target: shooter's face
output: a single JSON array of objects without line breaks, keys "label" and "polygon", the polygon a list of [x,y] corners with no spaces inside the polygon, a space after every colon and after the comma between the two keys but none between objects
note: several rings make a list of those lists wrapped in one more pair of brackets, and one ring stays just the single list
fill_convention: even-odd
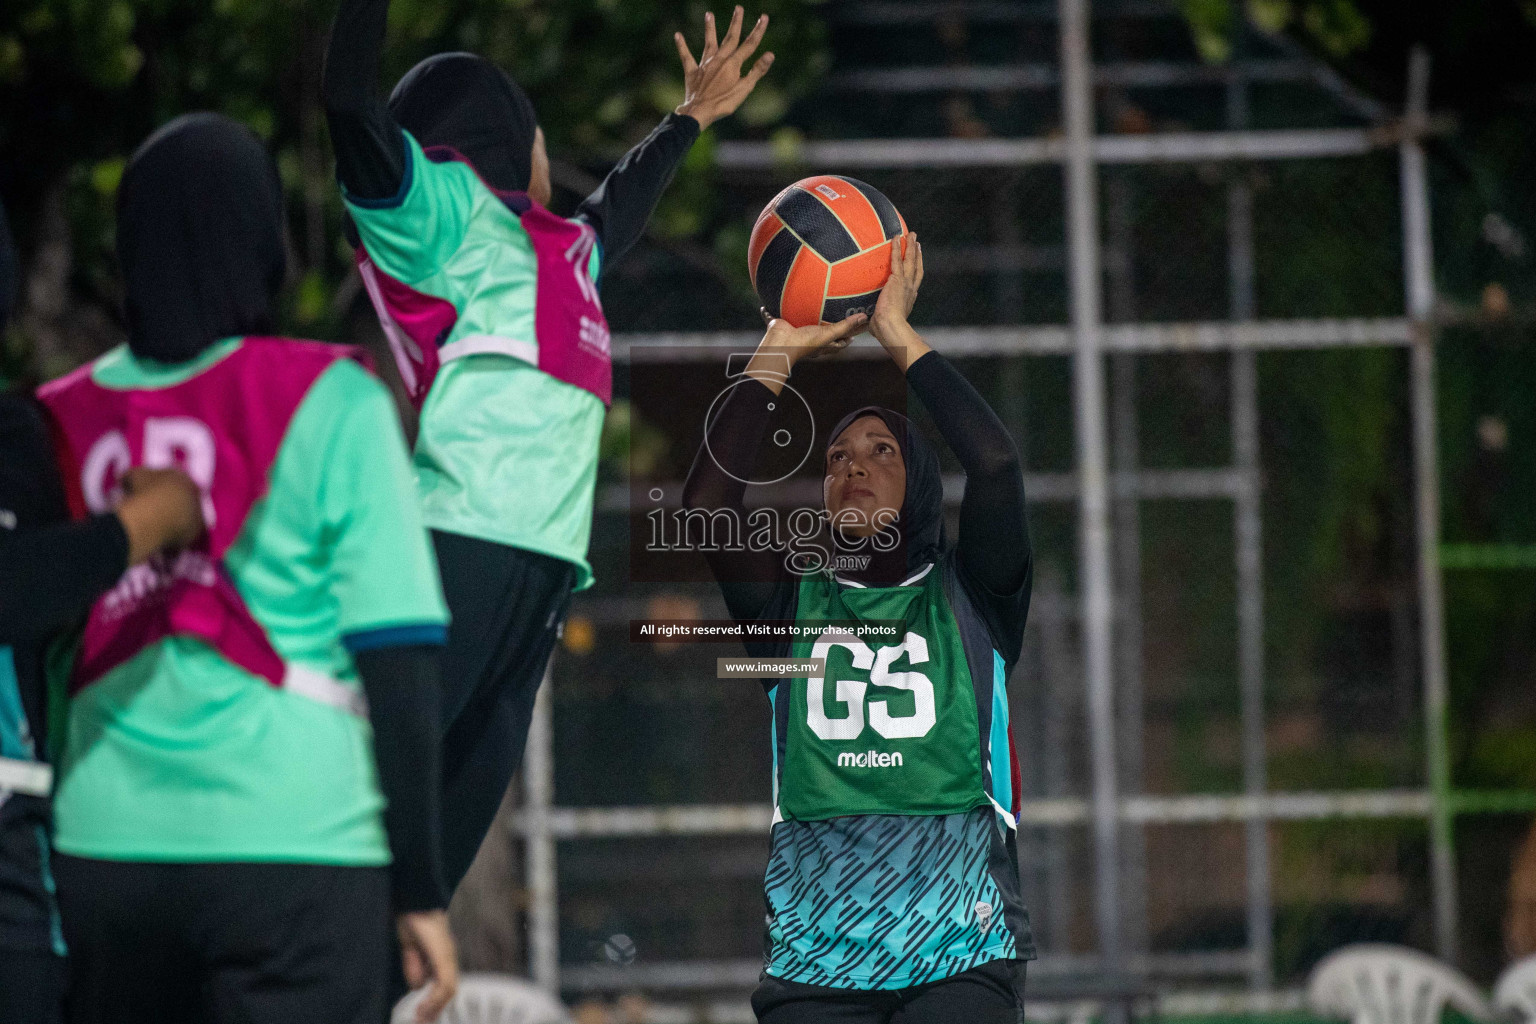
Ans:
[{"label": "shooter's face", "polygon": [[536,128],[532,150],[529,181],[527,192],[530,198],[541,205],[547,207],[552,199],[552,186],[549,160],[542,128]]},{"label": "shooter's face", "polygon": [[833,442],[827,451],[824,484],[824,502],[833,526],[845,534],[861,537],[871,536],[896,519],[905,497],[906,469],[898,441],[879,417],[871,415],[855,420]]}]

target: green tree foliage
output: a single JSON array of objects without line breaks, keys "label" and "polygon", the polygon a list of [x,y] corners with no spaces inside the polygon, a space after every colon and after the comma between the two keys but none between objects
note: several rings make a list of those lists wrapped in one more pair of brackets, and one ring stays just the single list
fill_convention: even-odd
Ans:
[{"label": "green tree foliage", "polygon": [[[281,0],[10,0],[0,10],[0,185],[20,232],[30,274],[30,312],[0,369],[48,375],[90,356],[114,335],[109,321],[118,300],[111,254],[113,196],[127,155],[155,126],[184,111],[210,108],[242,120],[270,142],[290,195],[295,279],[288,327],[308,334],[335,332],[343,312],[335,297],[350,265],[338,228],[340,214],[319,95],[326,35],[336,4]],[[681,100],[682,78],[671,34],[681,29],[698,50],[706,9],[727,20],[730,6],[693,0],[395,0],[381,80],[384,90],[417,60],[440,50],[471,49],[503,64],[533,97],[555,161],[598,174]],[[826,64],[819,5],[791,0],[762,0],[747,12],[772,17],[765,45],[777,54],[776,66],[735,120],[752,126],[772,122]],[[688,235],[704,222],[711,196],[707,144],[701,158],[690,159],[657,216],[658,231]]]},{"label": "green tree foliage", "polygon": [[1370,41],[1371,22],[1353,0],[1248,0],[1240,7],[1241,0],[1176,0],[1188,21],[1197,47],[1204,58],[1212,62],[1223,62],[1232,55],[1234,35],[1244,12],[1255,26],[1272,33],[1293,31],[1303,36],[1323,52],[1335,57],[1342,57],[1359,51]]}]

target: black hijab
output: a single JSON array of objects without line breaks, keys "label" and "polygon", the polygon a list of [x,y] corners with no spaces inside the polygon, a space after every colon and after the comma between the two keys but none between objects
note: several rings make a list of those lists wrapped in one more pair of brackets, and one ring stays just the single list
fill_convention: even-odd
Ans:
[{"label": "black hijab", "polygon": [[537,122],[533,106],[524,91],[496,64],[472,53],[443,53],[421,61],[402,78],[393,91],[387,104],[396,121],[424,147],[448,146],[467,158],[485,182],[498,191],[520,192],[528,190]]},{"label": "black hijab", "polygon": [[3,205],[0,205],[0,331],[8,324],[15,301],[19,276],[17,254]]},{"label": "black hijab", "polygon": [[866,406],[853,411],[842,418],[829,434],[827,449],[858,419],[872,415],[882,420],[899,443],[906,470],[906,489],[898,520],[881,531],[881,537],[892,550],[882,551],[865,538],[859,546],[852,538],[845,542],[837,529],[830,530],[834,544],[841,550],[846,544],[852,552],[872,555],[868,568],[861,571],[840,571],[840,575],[869,585],[889,585],[898,583],[938,557],[946,545],[943,505],[942,477],[937,453],[906,416],[884,407]]},{"label": "black hijab", "polygon": [[258,137],[245,127],[219,114],[196,113],[180,116],[155,132],[138,148],[124,172],[117,200],[117,252],[125,284],[130,349],[138,356],[169,364],[191,360],[220,338],[271,332],[273,324],[273,301],[284,280],[286,257],[283,232],[283,195],[276,167]]}]

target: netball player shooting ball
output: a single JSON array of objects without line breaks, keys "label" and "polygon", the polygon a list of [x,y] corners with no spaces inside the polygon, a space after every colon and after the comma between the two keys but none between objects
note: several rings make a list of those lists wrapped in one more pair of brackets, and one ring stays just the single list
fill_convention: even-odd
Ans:
[{"label": "netball player shooting ball", "polygon": [[1015,839],[1018,784],[1007,719],[1006,680],[1020,650],[1033,574],[1020,459],[1006,428],[958,371],[924,342],[907,321],[922,275],[922,254],[913,234],[899,255],[891,244],[891,272],[870,316],[858,312],[836,324],[797,328],[773,319],[746,374],[759,384],[735,387],[715,418],[683,492],[685,507],[745,513],[743,497],[775,399],[784,386],[783,365],[839,349],[866,326],[886,348],[968,476],[955,546],[946,544],[939,460],[905,415],[872,405],[849,412],[833,430],[824,455],[824,506],[835,551],[870,556],[863,570],[792,575],[784,552],[709,554],[730,613],[738,620],[901,620],[904,637],[891,645],[832,629],[802,640],[746,645],[753,657],[826,658],[825,676],[770,681],[775,807],[765,885],[768,921],[765,973],[752,1001],[760,1024],[1014,1024],[1021,1012],[1025,961],[1035,954],[1019,891]]}]

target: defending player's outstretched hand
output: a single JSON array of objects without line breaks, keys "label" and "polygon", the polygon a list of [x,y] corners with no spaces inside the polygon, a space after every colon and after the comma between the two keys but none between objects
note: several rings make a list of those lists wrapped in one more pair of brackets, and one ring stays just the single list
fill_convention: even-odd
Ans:
[{"label": "defending player's outstretched hand", "polygon": [[760,44],[769,22],[767,14],[761,16],[745,39],[741,38],[744,14],[743,8],[737,5],[725,37],[717,42],[715,20],[712,13],[706,13],[704,46],[699,59],[695,60],[682,33],[675,33],[674,38],[685,73],[685,99],[674,112],[696,118],[702,130],[715,121],[735,112],[772,65],[775,55],[770,51],[760,56],[747,73],[742,75],[742,66]]}]

